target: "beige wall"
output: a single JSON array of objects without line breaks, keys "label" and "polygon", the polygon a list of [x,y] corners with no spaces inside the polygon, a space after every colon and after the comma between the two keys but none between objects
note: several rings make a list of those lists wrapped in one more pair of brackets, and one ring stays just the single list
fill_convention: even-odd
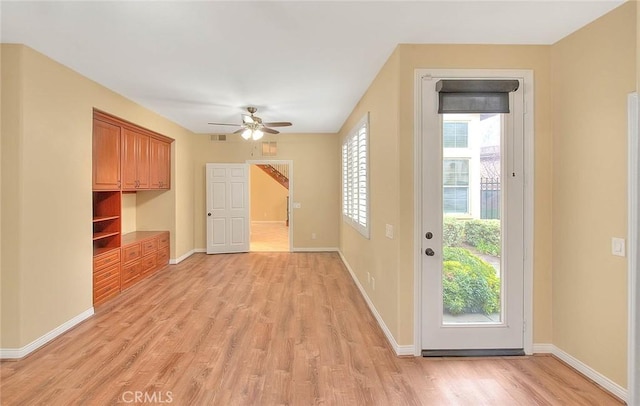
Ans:
[{"label": "beige wall", "polygon": [[[278,144],[278,155],[267,159],[293,161],[293,179],[292,200],[301,204],[301,208],[292,210],[293,242],[294,249],[315,248],[334,248],[338,246],[339,237],[338,224],[340,201],[340,168],[338,138],[336,134],[280,134],[276,136],[265,136],[264,140],[276,140]],[[195,181],[193,200],[195,207],[195,247],[201,249],[206,247],[205,176],[205,163],[241,163],[250,160],[262,160],[260,143],[245,141],[239,136],[231,135],[226,142],[211,141],[207,135],[200,135],[194,138],[192,154],[192,169]],[[311,239],[311,233],[316,233],[316,240]]]},{"label": "beige wall", "polygon": [[288,190],[256,165],[250,165],[250,185],[251,207],[251,221],[278,221],[285,222],[287,215],[287,202]]},{"label": "beige wall", "polygon": [[553,162],[554,172],[553,195],[553,343],[622,386],[626,386],[627,324],[627,258],[611,256],[611,237],[626,238],[627,232],[627,118],[627,94],[636,89],[636,17],[635,2],[629,2],[593,23],[552,46],[552,74],[554,125]]},{"label": "beige wall", "polygon": [[[191,202],[193,175],[188,159],[192,133],[147,110],[27,47],[3,44],[2,66],[3,84],[7,75],[20,78],[15,85],[2,87],[3,113],[19,119],[3,122],[2,153],[2,174],[11,172],[12,176],[8,184],[3,178],[2,218],[12,220],[2,222],[2,251],[11,255],[2,257],[3,321],[2,338],[2,348],[22,347],[56,327],[92,307],[91,179],[92,139],[92,108],[97,108],[176,139],[173,146],[172,178],[177,186],[166,192],[142,192],[137,195],[136,221],[138,229],[166,229],[172,233],[171,256],[176,257],[193,248],[193,206]],[[178,215],[189,220],[177,226]],[[147,194],[156,194],[152,200]]]},{"label": "beige wall", "polygon": [[19,183],[21,158],[20,149],[20,135],[22,131],[22,88],[23,76],[21,71],[22,55],[22,47],[1,47],[0,83],[2,104],[1,109],[2,116],[0,141],[2,185],[1,223],[1,248],[2,254],[0,266],[0,299],[1,303],[0,326],[0,348],[11,348],[18,347],[20,343],[20,317],[21,307],[20,296],[21,282],[19,273],[14,271],[20,267],[20,256],[16,242],[20,237],[20,218],[22,214]]},{"label": "beige wall", "polygon": [[[370,239],[365,238],[351,226],[340,219],[341,242],[340,249],[350,266],[376,307],[394,337],[399,338],[398,326],[401,310],[397,307],[402,293],[398,291],[399,272],[399,240],[385,237],[385,224],[395,225],[398,234],[399,201],[400,197],[399,192],[398,115],[399,109],[398,86],[399,56],[397,51],[392,54],[343,126],[340,132],[341,143],[362,117],[369,111],[370,207]],[[368,283],[367,272],[375,279],[376,290]],[[402,344],[412,343],[412,339],[400,343]]]},{"label": "beige wall", "polygon": [[121,218],[121,230],[122,234],[126,234],[137,230],[137,198],[137,193],[122,193]]}]

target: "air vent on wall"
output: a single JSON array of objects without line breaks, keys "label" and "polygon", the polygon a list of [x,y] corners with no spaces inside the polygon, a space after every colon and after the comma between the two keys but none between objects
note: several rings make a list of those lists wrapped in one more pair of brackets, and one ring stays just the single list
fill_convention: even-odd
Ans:
[{"label": "air vent on wall", "polygon": [[227,135],[225,134],[212,134],[210,137],[211,141],[226,141],[227,139]]}]

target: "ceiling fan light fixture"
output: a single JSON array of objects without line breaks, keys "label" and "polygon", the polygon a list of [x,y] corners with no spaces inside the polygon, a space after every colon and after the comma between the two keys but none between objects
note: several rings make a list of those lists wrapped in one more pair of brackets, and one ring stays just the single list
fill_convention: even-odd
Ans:
[{"label": "ceiling fan light fixture", "polygon": [[253,135],[252,136],[253,140],[258,140],[262,138],[264,134],[262,130],[256,129],[257,130],[253,131]]},{"label": "ceiling fan light fixture", "polygon": [[247,140],[252,137],[252,131],[251,129],[247,129],[243,131],[241,135],[245,140]]}]

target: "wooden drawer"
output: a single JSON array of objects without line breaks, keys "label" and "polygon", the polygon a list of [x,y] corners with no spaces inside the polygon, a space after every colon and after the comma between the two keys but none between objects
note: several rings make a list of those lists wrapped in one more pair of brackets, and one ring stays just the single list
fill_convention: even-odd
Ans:
[{"label": "wooden drawer", "polygon": [[153,271],[156,270],[156,252],[153,252],[153,253],[142,258],[141,265],[141,270],[142,274],[145,274]]},{"label": "wooden drawer", "polygon": [[115,276],[119,281],[120,273],[120,264],[118,263],[98,271],[94,271],[93,277],[94,289],[99,286],[101,286],[106,282],[104,281],[110,280]]},{"label": "wooden drawer", "polygon": [[120,249],[114,249],[114,250],[98,255],[93,258],[93,268],[94,272],[96,271],[117,263],[118,265],[120,262]]},{"label": "wooden drawer", "polygon": [[127,264],[123,265],[121,273],[121,289],[123,290],[132,285],[137,281],[141,274],[141,261],[137,261]]},{"label": "wooden drawer", "polygon": [[141,244],[142,244],[142,256],[145,256],[151,253],[155,253],[156,250],[157,252],[158,246],[158,242],[157,238],[154,238],[143,241]]},{"label": "wooden drawer", "polygon": [[107,279],[102,282],[100,286],[94,286],[93,295],[93,299],[94,305],[101,303],[116,295],[120,292],[120,282],[118,276],[115,276],[110,279]]},{"label": "wooden drawer", "polygon": [[137,243],[126,246],[122,248],[122,263],[126,263],[137,260],[141,257],[141,243]]},{"label": "wooden drawer", "polygon": [[167,247],[159,250],[158,250],[157,254],[157,258],[156,263],[157,261],[157,268],[160,269],[167,265],[169,262],[169,248]]},{"label": "wooden drawer", "polygon": [[158,243],[158,248],[169,247],[169,233],[164,233],[157,237]]}]

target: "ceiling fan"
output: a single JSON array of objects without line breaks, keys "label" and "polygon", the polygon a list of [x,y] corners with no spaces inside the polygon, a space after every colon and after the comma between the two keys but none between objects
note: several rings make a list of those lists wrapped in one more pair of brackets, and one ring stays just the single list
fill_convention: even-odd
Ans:
[{"label": "ceiling fan", "polygon": [[261,118],[253,114],[257,111],[257,107],[246,107],[250,115],[244,114],[242,116],[242,124],[216,123],[211,122],[210,125],[238,126],[242,127],[234,132],[234,134],[240,133],[243,138],[247,140],[250,139],[257,140],[263,137],[264,133],[277,134],[280,132],[269,127],[280,127],[291,126],[292,122],[263,122]]}]

